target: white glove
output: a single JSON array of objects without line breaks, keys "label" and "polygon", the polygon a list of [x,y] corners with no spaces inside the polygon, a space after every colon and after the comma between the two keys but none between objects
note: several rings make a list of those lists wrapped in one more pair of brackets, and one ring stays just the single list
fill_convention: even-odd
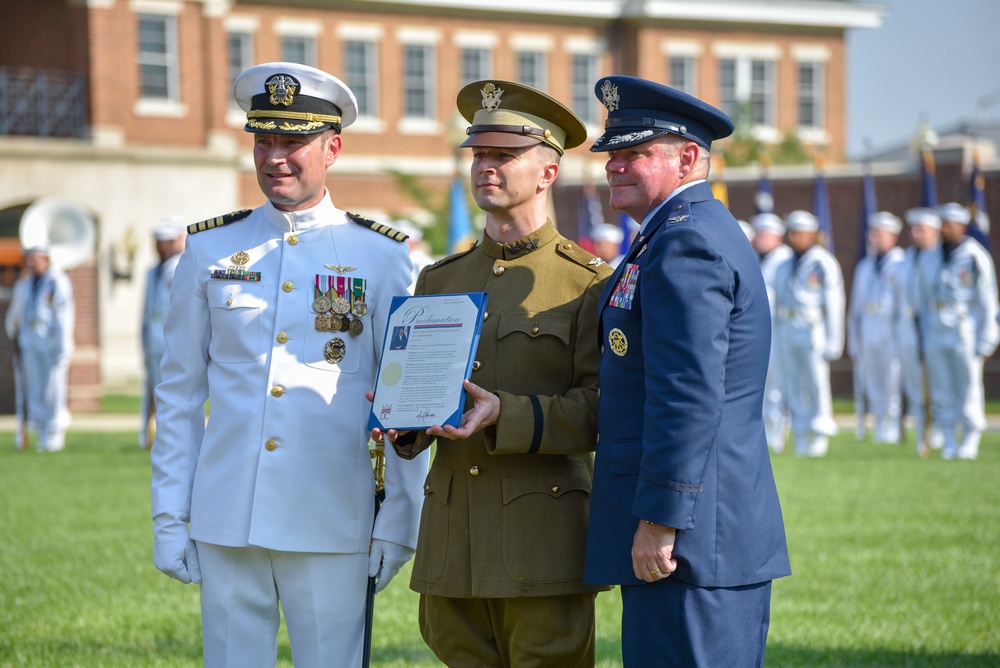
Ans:
[{"label": "white glove", "polygon": [[414,555],[414,549],[392,542],[379,539],[373,539],[370,552],[368,573],[369,577],[378,577],[375,593],[382,591],[399,571]]},{"label": "white glove", "polygon": [[153,547],[153,562],[156,568],[165,574],[185,584],[191,583],[200,584],[202,579],[196,546],[194,541],[190,538],[187,522],[173,513],[163,513],[155,517],[153,521],[154,542]]}]

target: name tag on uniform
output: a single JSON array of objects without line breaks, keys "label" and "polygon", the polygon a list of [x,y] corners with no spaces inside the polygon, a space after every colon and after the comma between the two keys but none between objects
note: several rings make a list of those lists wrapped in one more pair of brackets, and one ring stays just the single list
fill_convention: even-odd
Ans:
[{"label": "name tag on uniform", "polygon": [[632,306],[634,295],[639,274],[639,265],[634,263],[627,263],[623,273],[619,278],[612,292],[609,302],[609,306],[630,310]]}]

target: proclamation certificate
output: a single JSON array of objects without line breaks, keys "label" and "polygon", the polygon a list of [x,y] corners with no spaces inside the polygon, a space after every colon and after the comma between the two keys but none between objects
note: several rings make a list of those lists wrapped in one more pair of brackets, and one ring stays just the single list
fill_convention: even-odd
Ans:
[{"label": "proclamation certificate", "polygon": [[401,296],[393,296],[368,425],[368,429],[424,430],[433,425],[459,425],[465,402],[464,380],[469,377],[481,330],[487,299],[486,293],[477,293]]}]

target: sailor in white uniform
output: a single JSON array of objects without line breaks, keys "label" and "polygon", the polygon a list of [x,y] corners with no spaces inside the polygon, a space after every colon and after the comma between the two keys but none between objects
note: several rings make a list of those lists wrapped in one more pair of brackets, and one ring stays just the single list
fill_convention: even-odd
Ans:
[{"label": "sailor in white uniform", "polygon": [[919,290],[918,303],[926,305],[920,319],[924,343],[933,418],[944,434],[943,458],[976,459],[981,435],[986,426],[983,384],[983,361],[996,350],[1000,335],[997,320],[997,286],[994,264],[988,252],[979,242],[965,234],[971,216],[967,208],[957,203],[949,203],[939,209],[942,225],[941,263],[932,269],[932,275],[922,275],[918,285]]},{"label": "sailor in white uniform", "polygon": [[72,420],[68,407],[68,374],[74,343],[75,306],[71,282],[65,273],[52,265],[48,248],[37,246],[25,250],[25,262],[29,272],[15,283],[11,303],[6,314],[5,327],[8,337],[16,342],[20,364],[18,403],[26,409],[27,422],[20,427],[37,434],[36,447],[39,452],[63,450],[65,443],[65,432]]},{"label": "sailor in white uniform", "polygon": [[833,255],[818,243],[819,224],[815,216],[807,211],[797,210],[786,216],[787,241],[793,252],[793,257],[779,266],[775,278],[775,332],[796,454],[803,456],[822,457],[827,453],[829,437],[837,434],[837,426],[833,417],[829,363],[842,355],[844,343],[845,296],[841,268]]},{"label": "sailor in white uniform", "polygon": [[903,221],[885,210],[871,215],[868,221],[867,252],[856,267],[848,310],[846,331],[848,353],[854,362],[854,373],[859,374],[867,406],[875,421],[874,438],[875,443],[899,443],[901,413],[900,364],[893,328],[896,310],[898,271],[905,252],[896,245]]},{"label": "sailor in white uniform", "polygon": [[786,435],[788,424],[788,410],[783,394],[783,381],[781,373],[781,358],[777,351],[774,333],[776,328],[775,315],[775,278],[778,266],[792,257],[793,252],[784,242],[785,226],[780,217],[772,213],[762,213],[751,218],[750,223],[754,232],[752,243],[760,258],[760,265],[767,291],[772,320],[772,337],[763,406],[763,413],[767,441],[773,452],[780,454],[784,452]]}]

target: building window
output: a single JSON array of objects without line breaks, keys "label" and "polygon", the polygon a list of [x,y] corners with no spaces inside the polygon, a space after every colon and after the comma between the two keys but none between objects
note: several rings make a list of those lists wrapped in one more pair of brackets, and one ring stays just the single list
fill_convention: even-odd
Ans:
[{"label": "building window", "polygon": [[720,60],[720,98],[723,111],[733,119],[749,118],[753,125],[775,127],[775,92],[774,61],[768,60],[735,59],[728,58]]},{"label": "building window", "polygon": [[[234,83],[238,75],[250,67],[253,62],[253,34],[244,32],[228,32],[228,68],[230,85]],[[233,107],[238,106],[234,98],[229,102]]]},{"label": "building window", "polygon": [[798,67],[798,123],[801,128],[822,128],[824,124],[823,114],[824,100],[824,64],[817,62],[799,62]]},{"label": "building window", "polygon": [[435,51],[433,45],[409,44],[404,46],[404,116],[410,118],[432,119],[436,116],[434,79],[435,61]]},{"label": "building window", "polygon": [[670,85],[676,89],[697,97],[697,61],[694,57],[686,56],[670,56],[669,61]]},{"label": "building window", "polygon": [[354,93],[357,99],[359,116],[378,117],[377,82],[377,44],[372,41],[346,40],[344,44],[345,82]]},{"label": "building window", "polygon": [[179,100],[176,28],[176,17],[150,14],[138,14],[138,61],[140,72],[141,98],[174,101]]},{"label": "building window", "polygon": [[517,69],[518,81],[524,84],[544,91],[547,87],[546,67],[547,65],[546,53],[537,51],[517,51]]},{"label": "building window", "polygon": [[287,62],[291,62],[316,67],[316,46],[314,38],[307,36],[286,35],[281,37],[281,47],[282,59]]},{"label": "building window", "polygon": [[572,105],[573,110],[584,123],[595,123],[597,119],[596,107],[597,103],[594,93],[594,83],[598,78],[597,72],[598,66],[598,56],[589,54],[573,54],[572,59],[572,79],[571,83]]},{"label": "building window", "polygon": [[488,79],[492,77],[492,53],[489,49],[475,48],[461,48],[461,74],[463,86],[473,82]]}]

